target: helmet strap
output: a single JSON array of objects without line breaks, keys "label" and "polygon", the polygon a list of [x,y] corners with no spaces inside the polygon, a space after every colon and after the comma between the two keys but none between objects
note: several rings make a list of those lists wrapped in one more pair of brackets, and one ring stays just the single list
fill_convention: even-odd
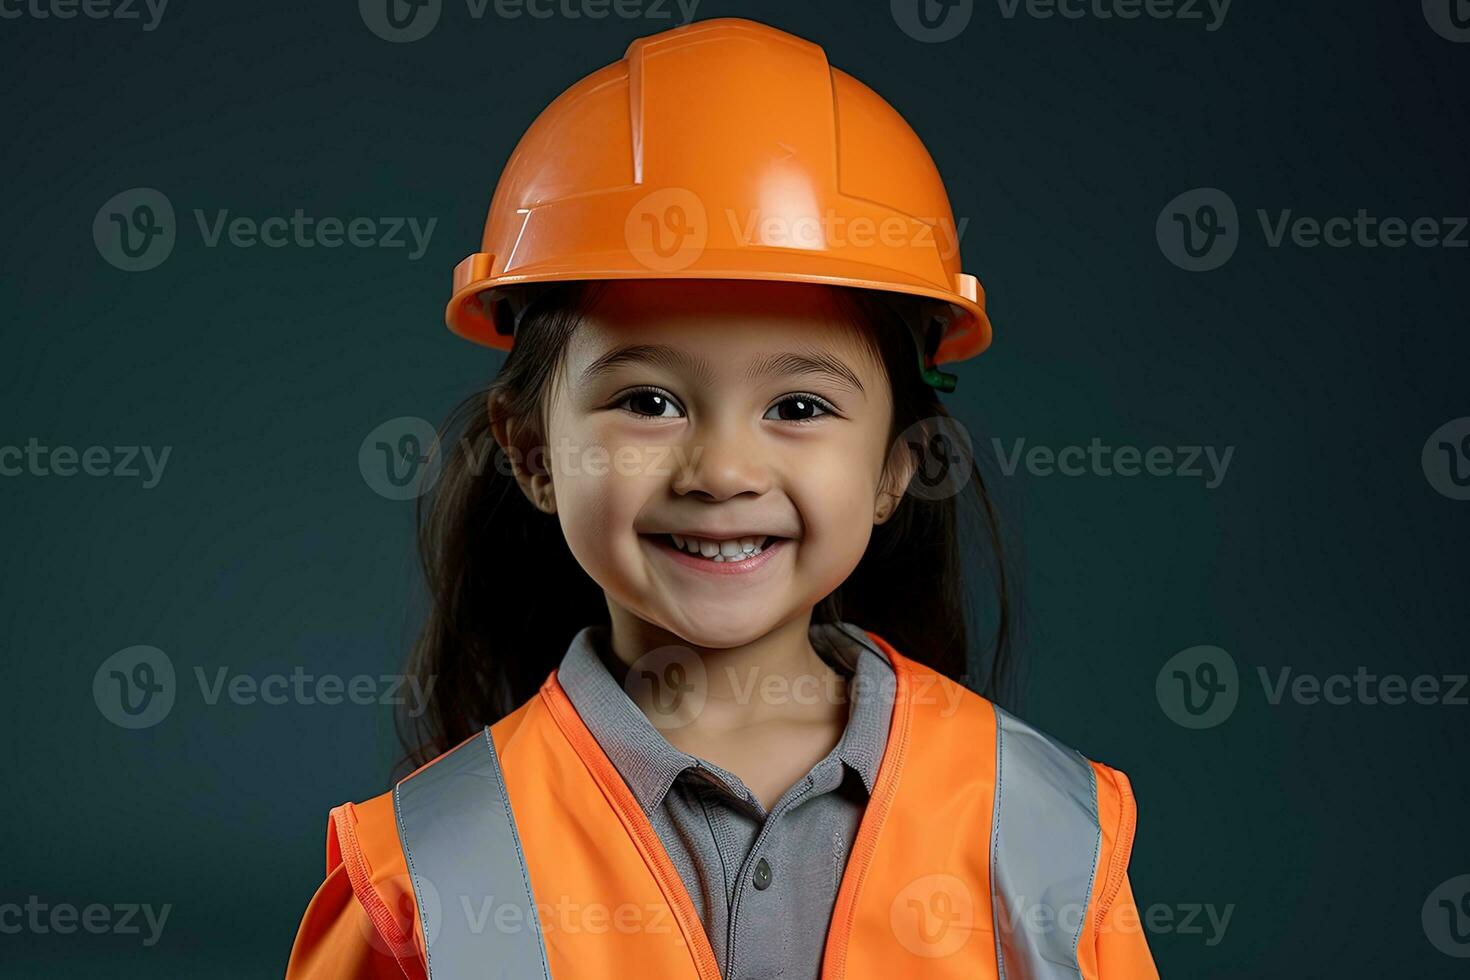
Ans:
[{"label": "helmet strap", "polygon": [[950,393],[956,389],[957,375],[940,370],[935,363],[935,357],[953,313],[952,307],[943,301],[924,299],[918,305],[918,316],[905,318],[910,325],[915,341],[920,373],[926,383],[937,390]]},{"label": "helmet strap", "polygon": [[927,297],[874,290],[871,294],[890,309],[908,329],[914,341],[919,371],[924,382],[939,391],[954,392],[958,380],[957,376],[939,369],[934,360],[948,325],[954,315],[954,309],[948,302]]},{"label": "helmet strap", "polygon": [[918,358],[921,374],[927,384],[939,391],[953,392],[957,384],[957,375],[940,370],[935,364],[933,359],[944,334],[946,321],[938,316],[927,316],[925,321],[928,325],[926,335],[922,339],[918,336],[919,330],[915,331],[918,348]]}]

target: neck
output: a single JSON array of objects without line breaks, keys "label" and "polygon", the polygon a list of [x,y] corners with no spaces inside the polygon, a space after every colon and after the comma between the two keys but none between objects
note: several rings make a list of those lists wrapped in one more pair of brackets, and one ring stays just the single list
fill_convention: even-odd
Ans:
[{"label": "neck", "polygon": [[[747,643],[729,647],[707,647],[690,644],[677,634],[645,621],[622,609],[611,610],[611,650],[603,653],[607,665],[641,711],[661,729],[685,728],[707,732],[731,732],[774,720],[845,712],[846,692],[844,678],[818,655],[810,643],[811,611]],[[631,682],[627,676],[631,669],[637,671]]]}]

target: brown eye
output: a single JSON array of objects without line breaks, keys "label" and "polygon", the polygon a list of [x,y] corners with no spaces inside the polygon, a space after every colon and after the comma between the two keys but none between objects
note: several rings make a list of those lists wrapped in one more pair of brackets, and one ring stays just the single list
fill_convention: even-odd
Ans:
[{"label": "brown eye", "polygon": [[[772,420],[794,422],[808,422],[825,415],[834,413],[832,407],[822,400],[809,395],[798,394],[788,396],[772,406],[765,417]],[[769,412],[778,412],[777,417],[773,419]]]},{"label": "brown eye", "polygon": [[624,407],[634,415],[652,418],[665,418],[680,417],[681,413],[676,403],[664,392],[654,389],[641,389],[628,394],[618,403],[618,407]]}]

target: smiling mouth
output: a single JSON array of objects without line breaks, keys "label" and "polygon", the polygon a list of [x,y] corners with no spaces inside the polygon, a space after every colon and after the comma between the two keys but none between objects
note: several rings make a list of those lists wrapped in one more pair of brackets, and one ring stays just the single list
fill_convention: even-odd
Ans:
[{"label": "smiling mouth", "polygon": [[753,535],[721,540],[708,539],[665,533],[646,536],[692,558],[699,558],[716,564],[741,562],[759,555],[774,544],[788,539],[775,535]]}]

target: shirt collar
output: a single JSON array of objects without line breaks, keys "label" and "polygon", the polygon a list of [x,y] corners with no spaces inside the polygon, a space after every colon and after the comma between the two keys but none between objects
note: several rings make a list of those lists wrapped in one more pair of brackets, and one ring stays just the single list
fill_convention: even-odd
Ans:
[{"label": "shirt collar", "polygon": [[[598,651],[608,649],[609,626],[602,624],[584,627],[575,635],[559,665],[557,675],[559,683],[587,727],[647,813],[659,807],[672,784],[685,769],[702,765],[696,758],[675,748],[652,724],[604,665]],[[808,634],[817,653],[848,677],[849,704],[848,723],[835,750],[836,756],[858,774],[869,794],[872,790],[887,740],[895,689],[895,674],[886,656],[858,627],[846,622],[812,624]]]}]

